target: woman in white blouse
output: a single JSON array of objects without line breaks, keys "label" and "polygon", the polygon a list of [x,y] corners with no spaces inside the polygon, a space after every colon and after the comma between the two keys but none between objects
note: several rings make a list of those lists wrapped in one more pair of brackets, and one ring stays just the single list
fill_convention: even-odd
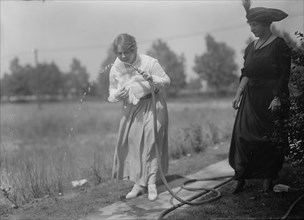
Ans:
[{"label": "woman in white blouse", "polygon": [[[152,201],[157,199],[156,181],[159,177],[159,171],[155,148],[155,140],[153,128],[152,98],[149,83],[147,80],[151,80],[156,88],[155,92],[157,123],[157,134],[158,144],[162,168],[165,174],[168,169],[168,115],[167,106],[162,91],[170,85],[170,79],[164,71],[157,60],[149,56],[137,53],[137,45],[134,37],[125,33],[120,35],[114,40],[113,49],[117,57],[110,71],[109,81],[110,81],[108,102],[117,102],[122,101],[122,117],[120,123],[118,134],[118,138],[115,151],[112,177],[118,179],[128,179],[134,182],[132,190],[126,195],[126,199],[130,199],[144,193],[148,187],[148,198]],[[140,70],[141,74],[134,69]]]}]

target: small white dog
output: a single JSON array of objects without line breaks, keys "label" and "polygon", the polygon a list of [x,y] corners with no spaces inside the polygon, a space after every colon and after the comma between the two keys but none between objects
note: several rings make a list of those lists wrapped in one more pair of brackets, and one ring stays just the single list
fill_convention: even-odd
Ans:
[{"label": "small white dog", "polygon": [[138,74],[133,76],[129,79],[124,82],[122,88],[119,89],[118,91],[119,91],[124,88],[128,90],[129,95],[127,99],[127,102],[131,104],[135,105],[139,102],[140,98],[141,98],[150,93],[151,93],[151,88],[148,81],[143,78],[143,76]]}]

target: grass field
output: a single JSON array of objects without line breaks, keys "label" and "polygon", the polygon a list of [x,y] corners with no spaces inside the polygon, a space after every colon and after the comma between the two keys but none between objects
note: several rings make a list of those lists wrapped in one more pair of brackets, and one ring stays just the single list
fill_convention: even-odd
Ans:
[{"label": "grass field", "polygon": [[[34,104],[1,104],[1,171],[1,187],[7,190],[10,200],[17,204],[28,202],[32,199],[66,191],[70,189],[72,180],[86,179],[97,184],[107,180],[110,176],[118,126],[120,118],[120,104],[114,104],[92,101],[85,103],[53,103],[43,104],[41,110]],[[169,143],[170,159],[176,159],[184,155],[193,154],[201,152],[208,146],[216,144],[229,138],[232,129],[235,113],[231,107],[231,99],[213,99],[197,101],[180,102],[176,101],[168,103],[169,117]]]}]

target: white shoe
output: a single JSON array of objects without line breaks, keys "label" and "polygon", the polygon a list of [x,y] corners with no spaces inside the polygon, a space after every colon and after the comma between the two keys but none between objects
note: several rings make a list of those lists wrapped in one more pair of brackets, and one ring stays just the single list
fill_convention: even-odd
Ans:
[{"label": "white shoe", "polygon": [[136,184],[135,184],[130,192],[126,195],[126,199],[131,199],[136,197],[144,193],[144,188]]},{"label": "white shoe", "polygon": [[158,195],[157,193],[157,189],[155,184],[149,184],[148,187],[148,199],[151,201],[153,201],[157,199]]}]

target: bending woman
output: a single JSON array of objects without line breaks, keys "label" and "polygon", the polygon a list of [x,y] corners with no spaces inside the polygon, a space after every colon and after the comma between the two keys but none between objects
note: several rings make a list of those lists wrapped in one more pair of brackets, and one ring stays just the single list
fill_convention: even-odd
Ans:
[{"label": "bending woman", "polygon": [[[157,60],[149,56],[137,53],[137,45],[134,37],[128,34],[121,34],[114,40],[113,49],[117,57],[110,71],[109,81],[110,81],[108,101],[113,102],[122,101],[122,115],[119,127],[118,136],[115,152],[112,177],[118,179],[128,179],[134,182],[132,190],[126,195],[126,199],[130,199],[144,193],[147,187],[149,200],[153,200],[157,199],[157,189],[155,184],[159,174],[155,146],[154,129],[152,107],[153,106],[151,92],[148,80],[152,81],[156,89],[155,93],[157,122],[157,136],[162,167],[165,174],[168,169],[168,114],[166,102],[163,95],[164,89],[170,85],[170,79],[164,71]],[[135,68],[142,72],[142,74],[138,73]]]}]

